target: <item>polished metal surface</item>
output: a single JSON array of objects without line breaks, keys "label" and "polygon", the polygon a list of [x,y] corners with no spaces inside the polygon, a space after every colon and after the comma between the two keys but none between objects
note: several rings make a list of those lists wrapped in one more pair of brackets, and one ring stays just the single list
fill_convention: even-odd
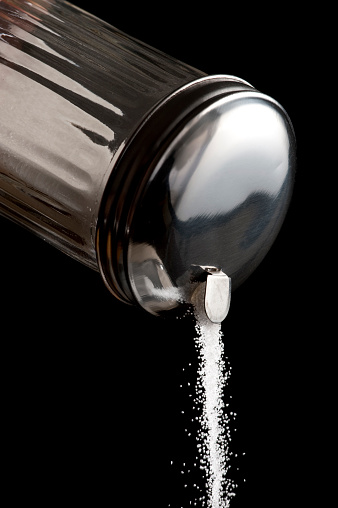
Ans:
[{"label": "polished metal surface", "polygon": [[[157,262],[156,249],[167,249],[165,243],[170,236],[172,227],[170,221],[162,224],[163,217],[161,188],[157,197],[157,185],[152,186],[151,199],[144,199],[147,187],[157,172],[158,163],[165,154],[168,146],[176,139],[178,140],[183,131],[192,119],[197,117],[212,104],[219,99],[245,91],[254,91],[253,87],[239,78],[225,75],[205,77],[187,84],[171,94],[157,105],[144,120],[127,145],[116,164],[106,187],[101,206],[97,230],[97,249],[100,271],[107,286],[114,295],[128,303],[144,303],[138,294],[145,295],[145,302],[156,294],[155,300],[159,311],[174,308],[183,300],[190,301],[189,294],[178,296],[182,288],[170,282],[157,284],[155,275],[155,284],[149,286],[148,269],[154,272]],[[133,229],[134,220],[145,207],[155,221],[154,231],[150,231],[150,222],[146,221],[137,231]],[[141,272],[136,274],[138,288],[133,288],[133,267],[129,266],[129,247],[130,241],[135,248],[136,262],[132,262],[135,268],[139,267]],[[149,231],[154,237],[153,242],[148,240],[136,247],[138,236],[145,237]],[[171,259],[169,270],[169,280],[174,280],[170,270],[175,267],[175,259]],[[170,171],[170,166],[167,161],[162,169]],[[181,181],[182,189],[190,182]],[[168,225],[168,229],[162,239],[161,235]],[[161,277],[168,277],[161,270]]]},{"label": "polished metal surface", "polygon": [[187,122],[164,150],[142,192],[142,197],[136,206],[128,227],[129,232],[127,273],[134,296],[141,305],[150,312],[157,314],[174,307],[181,301],[189,301],[194,277],[192,267],[196,265],[210,265],[218,267],[231,278],[234,290],[246,279],[263,259],[278,233],[286,213],[292,193],[295,164],[295,139],[291,124],[283,108],[272,99],[254,90],[246,90],[219,97]]}]

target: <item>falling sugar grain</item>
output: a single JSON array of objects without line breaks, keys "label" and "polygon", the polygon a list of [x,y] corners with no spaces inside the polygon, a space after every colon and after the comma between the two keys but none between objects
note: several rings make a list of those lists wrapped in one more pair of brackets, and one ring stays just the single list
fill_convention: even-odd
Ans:
[{"label": "falling sugar grain", "polygon": [[206,483],[205,487],[206,493],[203,506],[207,508],[229,508],[231,499],[235,494],[236,484],[229,478],[230,460],[231,453],[229,447],[231,439],[230,432],[229,417],[226,413],[223,400],[224,396],[224,390],[231,371],[225,369],[223,336],[220,324],[211,322],[204,311],[204,298],[197,297],[195,301],[196,334],[195,343],[199,361],[195,405],[200,407],[201,413],[198,418],[199,422],[199,428],[197,438],[197,446],[199,453],[200,467],[204,471]]}]

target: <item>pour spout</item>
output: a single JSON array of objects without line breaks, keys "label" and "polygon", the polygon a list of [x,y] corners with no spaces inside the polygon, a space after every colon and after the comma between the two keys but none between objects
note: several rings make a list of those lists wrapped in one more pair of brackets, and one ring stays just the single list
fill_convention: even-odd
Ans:
[{"label": "pour spout", "polygon": [[226,317],[230,308],[231,292],[231,278],[226,275],[221,269],[214,266],[193,265],[195,280],[200,281],[198,303],[199,307],[203,309],[208,319],[214,323],[221,323]]},{"label": "pour spout", "polygon": [[214,267],[207,267],[203,266],[202,268],[208,273],[206,283],[204,301],[205,312],[210,321],[214,323],[221,323],[226,317],[230,308],[231,292],[231,279],[221,270]]}]

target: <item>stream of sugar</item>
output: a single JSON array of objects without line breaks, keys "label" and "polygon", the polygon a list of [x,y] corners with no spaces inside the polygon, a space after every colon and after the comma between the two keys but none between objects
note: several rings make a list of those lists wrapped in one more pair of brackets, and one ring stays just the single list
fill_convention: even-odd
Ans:
[{"label": "stream of sugar", "polygon": [[199,363],[195,402],[202,409],[199,421],[200,426],[197,437],[197,446],[200,458],[200,464],[205,473],[206,483],[206,500],[204,505],[208,508],[229,508],[231,499],[235,494],[236,485],[229,479],[228,474],[230,466],[230,457],[229,444],[231,440],[229,422],[229,418],[225,411],[223,399],[225,386],[231,371],[226,371],[223,356],[224,351],[223,338],[220,324],[211,323],[205,315],[196,312],[196,329],[197,335],[195,342],[198,353]]},{"label": "stream of sugar", "polygon": [[196,336],[194,340],[197,353],[198,366],[193,409],[197,410],[198,414],[195,418],[198,424],[196,439],[199,466],[203,473],[204,485],[200,486],[194,485],[199,493],[198,499],[190,500],[190,506],[200,506],[204,508],[229,508],[231,500],[235,495],[237,485],[229,476],[231,452],[230,447],[231,440],[230,423],[230,416],[236,413],[227,414],[224,401],[225,390],[230,374],[231,367],[225,365],[223,335],[220,323],[213,323],[207,316],[205,310],[205,288],[201,290],[195,290],[192,300],[194,311]]}]

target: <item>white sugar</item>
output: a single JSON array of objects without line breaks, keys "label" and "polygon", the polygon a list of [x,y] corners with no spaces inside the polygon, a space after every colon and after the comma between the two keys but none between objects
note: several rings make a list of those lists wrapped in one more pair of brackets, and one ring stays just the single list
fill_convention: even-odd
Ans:
[{"label": "white sugar", "polygon": [[197,438],[197,448],[199,452],[200,466],[205,473],[206,485],[206,498],[203,505],[208,508],[228,508],[236,486],[228,477],[230,455],[229,444],[231,440],[229,422],[229,418],[226,414],[223,400],[226,383],[230,373],[225,371],[223,337],[220,324],[214,324],[206,317],[202,307],[198,305],[195,310],[197,335],[195,342],[199,359],[199,363],[195,404],[200,406],[202,415],[198,417],[200,426]]}]

